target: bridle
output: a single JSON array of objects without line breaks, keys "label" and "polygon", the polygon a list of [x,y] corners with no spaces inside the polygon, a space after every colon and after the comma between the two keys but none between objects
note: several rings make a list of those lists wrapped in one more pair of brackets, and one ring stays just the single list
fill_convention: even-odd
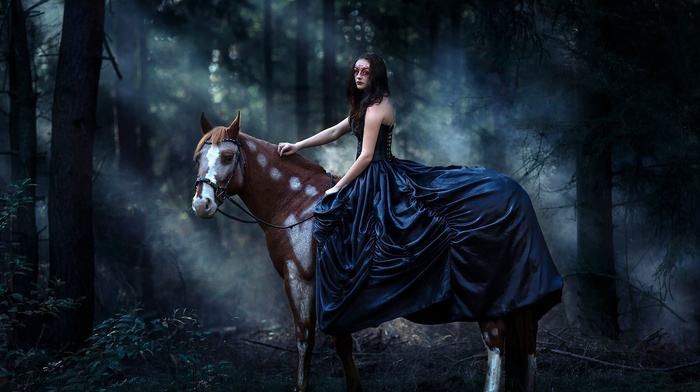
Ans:
[{"label": "bridle", "polygon": [[[224,186],[219,186],[216,182],[204,177],[200,177],[195,180],[195,193],[197,186],[201,183],[208,184],[213,188],[217,204],[220,205],[224,200],[228,198],[227,189],[236,174],[236,170],[240,165],[243,177],[246,175],[246,162],[241,159],[241,155],[242,145],[238,139],[225,138],[220,142],[229,142],[234,143],[237,147],[234,160],[233,169],[231,174],[226,181]],[[213,143],[209,140],[203,144],[211,144]]]},{"label": "bridle", "polygon": [[[234,200],[232,196],[227,193],[227,189],[236,174],[236,170],[240,166],[244,179],[246,175],[246,161],[241,159],[241,155],[242,145],[238,139],[225,138],[220,142],[229,142],[233,143],[238,147],[235,155],[232,173],[226,181],[224,186],[219,186],[216,182],[204,177],[200,177],[195,180],[195,194],[197,186],[201,183],[210,185],[214,190],[217,207],[217,211],[227,217],[233,220],[244,223],[258,223],[270,227],[278,229],[290,229],[313,218],[313,214],[303,219],[289,225],[281,226],[266,222],[257,217]],[[254,220],[247,220],[235,217],[222,211],[218,206],[224,202],[226,199],[235,205],[247,215]],[[331,180],[331,188],[333,185],[333,176],[329,173]],[[210,139],[203,144],[212,144]]]}]

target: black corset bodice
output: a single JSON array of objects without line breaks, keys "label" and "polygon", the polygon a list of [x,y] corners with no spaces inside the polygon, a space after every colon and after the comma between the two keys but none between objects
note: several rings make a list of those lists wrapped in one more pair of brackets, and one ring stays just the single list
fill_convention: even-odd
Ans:
[{"label": "black corset bodice", "polygon": [[[378,136],[372,161],[391,160],[395,159],[391,151],[393,130],[393,126],[382,124],[380,127]],[[357,126],[353,126],[353,133],[358,139],[356,158],[362,153],[362,147],[364,132],[363,128]]]}]

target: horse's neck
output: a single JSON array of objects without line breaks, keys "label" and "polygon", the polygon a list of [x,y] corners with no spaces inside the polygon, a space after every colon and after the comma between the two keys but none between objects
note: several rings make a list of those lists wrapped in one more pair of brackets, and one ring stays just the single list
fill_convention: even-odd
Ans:
[{"label": "horse's neck", "polygon": [[312,213],[313,206],[330,186],[330,178],[320,166],[299,155],[280,157],[277,153],[275,145],[252,137],[248,135],[242,135],[241,139],[247,158],[247,171],[244,189],[238,194],[251,212],[263,220],[277,224],[284,224],[287,219],[298,219]]}]

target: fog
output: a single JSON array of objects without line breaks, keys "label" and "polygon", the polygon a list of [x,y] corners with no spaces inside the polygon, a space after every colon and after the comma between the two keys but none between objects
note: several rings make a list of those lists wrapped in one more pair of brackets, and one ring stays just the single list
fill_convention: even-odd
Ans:
[{"label": "fog", "polygon": [[[487,166],[504,172],[519,180],[531,195],[551,251],[562,275],[575,275],[576,239],[575,198],[572,192],[573,162],[566,154],[556,157],[559,146],[553,135],[561,128],[570,127],[579,119],[569,88],[547,73],[522,75],[514,95],[504,95],[508,83],[478,67],[469,67],[462,58],[445,52],[432,64],[410,63],[385,51],[397,117],[394,144],[394,155],[432,165],[457,164]],[[241,328],[266,328],[272,325],[290,325],[291,319],[281,280],[273,269],[262,241],[262,232],[258,227],[231,221],[219,214],[213,220],[201,221],[189,211],[193,170],[189,179],[167,178],[171,166],[160,169],[167,180],[152,198],[160,203],[149,210],[149,230],[157,240],[155,252],[166,247],[172,256],[158,262],[154,275],[156,291],[179,298],[179,305],[194,307],[207,323],[218,326],[231,325]],[[153,154],[166,153],[170,156],[169,165],[190,165],[189,156],[199,136],[198,113],[204,110],[212,123],[227,125],[241,109],[243,132],[274,142],[307,136],[333,124],[322,124],[320,92],[311,92],[310,130],[283,129],[277,138],[271,128],[294,123],[294,103],[283,95],[275,100],[273,127],[263,122],[262,86],[250,82],[250,77],[222,68],[226,56],[236,52],[223,53],[213,50],[208,68],[193,60],[202,39],[156,29],[150,42],[150,53],[169,57],[168,67],[153,73],[169,91],[154,91],[149,110],[158,120],[157,132],[168,145],[156,145]],[[665,292],[655,274],[664,254],[640,216],[627,221],[618,210],[616,238],[618,262],[621,325],[624,330],[643,335],[659,328],[677,336],[692,336],[697,318],[691,299],[698,276],[689,263],[682,267],[663,301],[652,299],[652,293]],[[343,174],[350,166],[355,156],[356,142],[349,134],[334,144],[302,152],[334,174]],[[357,53],[341,53],[337,71],[344,77],[344,68]],[[320,89],[320,75],[309,75],[313,88]],[[342,104],[343,82],[338,84],[338,102]],[[158,94],[173,96],[182,100],[160,100]],[[577,321],[568,314],[568,321],[574,325]],[[187,101],[185,110],[176,103]],[[628,284],[649,292],[645,295]],[[574,297],[568,291],[565,302]],[[552,64],[567,60],[554,58]],[[565,313],[562,305],[554,311]],[[366,50],[382,50],[371,45]],[[238,48],[233,41],[228,48]]]},{"label": "fog", "polygon": [[[108,61],[103,64],[100,105],[101,127],[96,141],[94,162],[97,172],[95,183],[96,212],[103,219],[131,213],[147,235],[150,281],[141,282],[134,279],[133,266],[110,241],[107,231],[98,236],[98,309],[102,318],[125,308],[141,306],[139,297],[150,284],[160,312],[179,307],[194,309],[208,328],[264,329],[291,326],[292,320],[282,282],[269,260],[261,231],[258,226],[234,222],[219,214],[209,220],[200,220],[190,209],[195,173],[191,157],[200,135],[199,113],[203,111],[214,125],[228,125],[241,109],[243,132],[274,143],[311,134],[331,125],[322,123],[321,77],[315,57],[310,74],[310,130],[294,129],[295,101],[288,89],[293,81],[278,77],[282,73],[293,75],[289,69],[276,68],[277,78],[287,82],[277,87],[273,124],[266,124],[262,84],[251,74],[261,72],[253,67],[234,67],[229,63],[262,65],[262,58],[248,58],[243,43],[234,41],[202,49],[207,36],[194,36],[191,30],[159,24],[150,9],[134,21],[145,25],[149,82],[145,90],[132,92],[146,95],[147,118],[140,119],[152,133],[149,146],[154,169],[126,175],[118,172],[111,120],[115,86],[134,77],[126,72],[123,80],[117,79]],[[374,42],[351,42],[338,55],[338,106],[343,107],[344,67],[364,50],[378,50],[387,60],[397,117],[393,149],[395,156],[434,165],[488,166],[516,178],[530,193],[555,262],[565,277],[575,274],[576,242],[575,196],[571,187],[574,161],[560,150],[555,131],[572,126],[578,119],[570,88],[547,73],[520,73],[516,89],[508,90],[508,82],[465,61],[464,54],[445,50],[429,64],[408,60]],[[643,336],[661,328],[682,344],[696,344],[700,317],[696,305],[700,271],[689,255],[670,280],[664,280],[656,273],[667,252],[643,216],[617,208],[615,242],[622,329]],[[354,161],[356,146],[355,138],[349,134],[334,144],[302,152],[334,174],[343,174]],[[44,26],[57,26],[61,3],[52,1],[42,6]],[[40,118],[39,148],[48,152],[50,125],[46,115]],[[39,196],[46,197],[47,160],[40,162]],[[108,14],[107,35],[132,27],[116,24]],[[46,203],[38,204],[39,227],[46,227]],[[47,34],[45,50],[56,51],[57,35]],[[130,58],[117,58],[121,70],[135,69]],[[568,286],[564,305],[554,309],[563,315],[573,296]],[[135,177],[148,186],[131,189],[124,187]],[[290,43],[275,42],[281,53],[288,53]],[[262,13],[259,0],[247,12]],[[566,61],[555,52],[550,64]],[[52,74],[50,61],[46,59],[47,75]],[[230,204],[224,210],[240,215]],[[310,37],[322,36],[320,30],[311,32]],[[43,114],[50,112],[44,101]],[[39,88],[50,89],[48,81]],[[339,110],[338,121],[345,115]]]}]

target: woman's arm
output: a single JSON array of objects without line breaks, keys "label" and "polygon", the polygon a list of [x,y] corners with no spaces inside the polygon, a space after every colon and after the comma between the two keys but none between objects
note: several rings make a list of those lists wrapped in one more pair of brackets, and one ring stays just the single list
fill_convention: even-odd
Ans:
[{"label": "woman's arm", "polygon": [[361,152],[357,159],[342,178],[330,189],[326,191],[326,194],[335,193],[362,173],[371,162],[373,158],[374,152],[378,137],[380,127],[387,114],[387,110],[393,110],[390,105],[380,103],[369,107],[366,112],[365,117],[364,133]]},{"label": "woman's arm", "polygon": [[350,125],[349,118],[346,118],[337,124],[318,133],[306,139],[293,143],[282,142],[278,144],[277,151],[280,156],[293,154],[304,148],[312,147],[322,145],[336,140],[345,134],[350,130]]}]

